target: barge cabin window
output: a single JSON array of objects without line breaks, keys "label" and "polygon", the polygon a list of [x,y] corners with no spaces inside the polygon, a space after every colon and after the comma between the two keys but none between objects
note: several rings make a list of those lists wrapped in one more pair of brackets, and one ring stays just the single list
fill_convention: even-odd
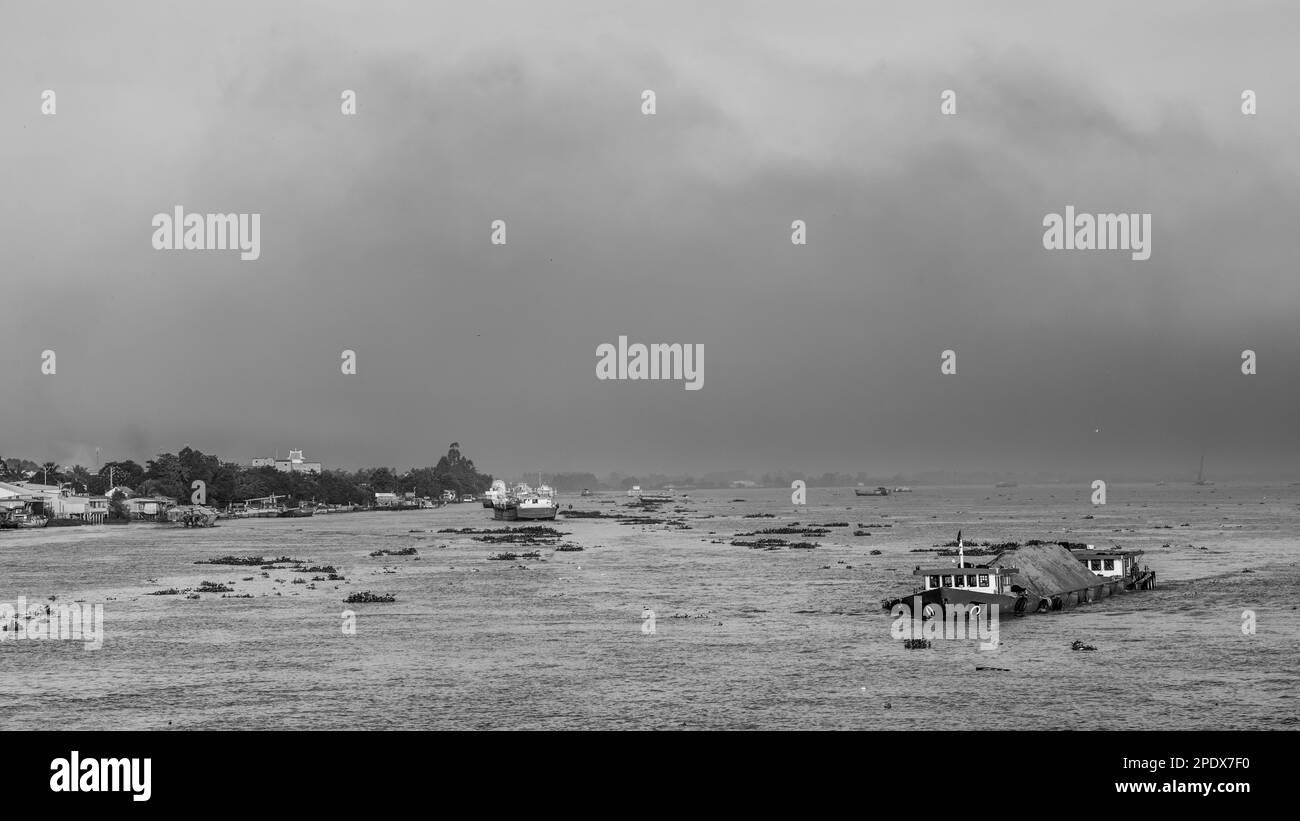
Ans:
[{"label": "barge cabin window", "polygon": [[1114,559],[1104,559],[1104,569],[1108,571],[1114,571]]},{"label": "barge cabin window", "polygon": [[936,588],[940,586],[940,576],[936,575],[930,575],[928,581],[928,586],[932,588]]},{"label": "barge cabin window", "polygon": [[989,575],[985,574],[979,574],[979,587],[986,587],[990,586]]}]

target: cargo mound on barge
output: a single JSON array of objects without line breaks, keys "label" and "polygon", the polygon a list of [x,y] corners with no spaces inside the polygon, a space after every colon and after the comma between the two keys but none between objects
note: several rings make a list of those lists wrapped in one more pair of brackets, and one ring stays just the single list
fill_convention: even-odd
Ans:
[{"label": "cargo mound on barge", "polygon": [[1138,561],[1142,550],[1094,550],[1089,547],[1068,549],[1057,543],[1041,543],[1004,550],[985,564],[966,562],[959,533],[957,562],[949,566],[916,567],[912,574],[924,581],[924,587],[908,596],[881,601],[883,609],[890,610],[899,605],[911,608],[918,597],[925,618],[942,617],[945,607],[961,604],[967,607],[997,605],[1002,612],[1019,614],[1060,610],[1129,590],[1154,588],[1156,574],[1148,568],[1139,570]]}]

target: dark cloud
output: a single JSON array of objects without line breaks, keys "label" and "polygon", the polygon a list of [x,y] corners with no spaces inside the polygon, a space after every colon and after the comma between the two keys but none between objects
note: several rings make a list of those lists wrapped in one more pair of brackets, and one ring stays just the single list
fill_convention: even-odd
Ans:
[{"label": "dark cloud", "polygon": [[[781,30],[705,60],[684,58],[681,41],[628,37],[477,41],[452,57],[367,35],[353,48],[340,33],[280,20],[203,50],[168,74],[146,54],[119,71],[65,67],[58,118],[23,117],[8,160],[21,195],[1,212],[7,226],[0,267],[24,274],[7,288],[5,424],[0,453],[66,460],[147,455],[188,442],[234,459],[297,446],[329,464],[430,464],[455,439],[487,470],[863,469],[883,473],[933,468],[1149,474],[1194,466],[1204,445],[1222,470],[1269,472],[1289,467],[1299,446],[1293,317],[1300,291],[1290,265],[1296,165],[1266,129],[1235,113],[1235,91],[1213,105],[1129,53],[1111,76],[1077,71],[1049,47],[947,50],[922,44],[907,62],[776,49]],[[262,260],[240,264],[236,254],[160,253],[149,248],[149,218],[180,203],[193,210],[261,212]],[[1041,218],[1070,204],[1088,212],[1152,212],[1154,255],[1145,263],[1117,253],[1066,254],[1043,251]],[[637,341],[704,344],[704,388],[595,380],[596,347],[623,334]],[[59,351],[59,376],[41,377],[36,357],[46,346]],[[939,90],[958,88],[958,117],[938,116]],[[341,89],[357,90],[359,117],[339,116]],[[1260,375],[1240,376],[1241,349],[1259,351]],[[489,246],[489,222],[508,220],[509,245]],[[808,221],[809,246],[789,245],[791,220]],[[659,114],[639,115],[641,89],[658,92]],[[358,351],[358,375],[339,374],[341,350]],[[940,376],[939,354],[957,350],[958,375]],[[1147,85],[1140,99],[1114,90],[1122,76]],[[88,113],[74,101],[92,85],[97,101]],[[585,32],[620,27],[584,17]]]}]

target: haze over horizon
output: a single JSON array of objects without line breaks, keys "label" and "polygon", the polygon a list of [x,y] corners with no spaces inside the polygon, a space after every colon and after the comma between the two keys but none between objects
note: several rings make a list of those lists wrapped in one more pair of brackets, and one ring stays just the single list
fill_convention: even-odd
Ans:
[{"label": "haze over horizon", "polygon": [[[195,27],[190,3],[145,2],[122,7],[28,5],[8,10],[0,58],[0,161],[9,196],[0,200],[5,319],[0,325],[0,455],[84,465],[194,447],[235,462],[299,448],[328,467],[433,465],[454,440],[484,472],[702,473],[733,470],[914,474],[924,471],[1193,478],[1203,450],[1209,478],[1293,476],[1300,451],[1300,284],[1294,261],[1300,170],[1300,88],[1291,36],[1275,4],[1092,3],[1064,26],[1059,5],[806,3],[806,7],[579,2],[431,7],[414,3],[229,3]],[[1070,205],[1090,213],[1152,213],[1152,257],[1043,250],[1043,216]],[[180,204],[189,212],[261,213],[261,259],[242,263],[237,252],[154,251],[151,218]],[[703,388],[687,392],[680,382],[598,381],[596,347],[619,339],[704,345]],[[341,90],[357,91],[357,116],[340,115]],[[940,92],[956,90],[957,115],[940,115]],[[57,115],[41,115],[41,90],[58,92]],[[791,221],[807,221],[808,245],[791,245]],[[1243,88],[1259,95],[1258,115],[1240,113]],[[508,244],[489,244],[494,219],[508,222]],[[340,374],[340,351],[357,351],[357,374]],[[657,114],[641,115],[641,90],[657,92]],[[957,374],[940,374],[940,353],[956,350]],[[1258,353],[1258,374],[1241,374],[1242,350]],[[44,349],[57,351],[57,375],[40,373]]]}]

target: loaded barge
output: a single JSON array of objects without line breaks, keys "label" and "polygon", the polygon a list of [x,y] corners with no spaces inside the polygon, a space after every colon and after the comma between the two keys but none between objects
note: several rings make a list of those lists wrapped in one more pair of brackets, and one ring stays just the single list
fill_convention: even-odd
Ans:
[{"label": "loaded barge", "polygon": [[910,608],[917,599],[924,618],[944,618],[945,607],[963,605],[968,611],[996,604],[1000,612],[1022,614],[1060,610],[1131,590],[1154,589],[1156,574],[1149,567],[1139,568],[1140,550],[1095,550],[1088,546],[1065,546],[1059,543],[1041,543],[1004,550],[984,565],[966,561],[959,533],[957,561],[946,567],[916,567],[912,574],[923,582],[911,595],[882,601],[883,609],[890,610],[899,605]]}]

